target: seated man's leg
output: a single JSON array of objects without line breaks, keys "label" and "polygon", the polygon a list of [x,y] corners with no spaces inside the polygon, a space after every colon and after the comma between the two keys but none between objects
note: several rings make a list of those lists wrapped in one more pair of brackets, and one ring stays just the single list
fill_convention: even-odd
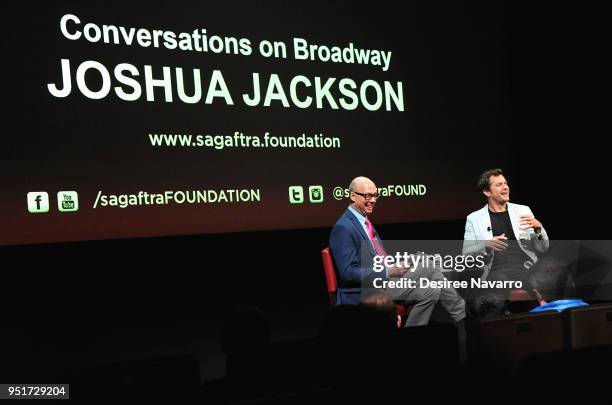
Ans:
[{"label": "seated man's leg", "polygon": [[415,288],[397,289],[389,289],[385,292],[393,299],[397,301],[416,302],[411,310],[406,322],[406,327],[424,325],[428,324],[435,305],[439,300],[443,298],[442,303],[455,321],[458,322],[465,318],[465,302],[453,288],[420,287],[420,279],[439,280],[445,279],[439,268],[419,265],[412,271],[407,272],[404,277],[414,281]]},{"label": "seated man's leg", "polygon": [[[440,289],[440,301],[455,322],[459,322],[466,317],[466,313],[465,302],[454,288],[450,287],[444,287]],[[446,279],[440,268],[436,267],[425,267],[421,273],[420,277],[425,277],[431,280],[441,281]]]},{"label": "seated man's leg", "polygon": [[414,281],[414,288],[391,288],[384,291],[395,301],[410,302],[413,306],[406,321],[406,327],[414,326],[427,325],[429,321],[435,305],[439,300],[441,291],[437,288],[422,288],[419,284],[419,279],[422,272],[422,268],[418,268],[413,272],[407,272],[403,277]]},{"label": "seated man's leg", "polygon": [[418,287],[410,290],[405,296],[407,301],[416,302],[413,306],[406,321],[405,327],[419,326],[428,324],[433,310],[440,297],[441,290],[437,288],[422,288]]},{"label": "seated man's leg", "polygon": [[503,291],[491,290],[493,291],[481,290],[472,290],[467,298],[469,311],[472,317],[484,319],[495,318],[505,315],[506,311],[506,299]]},{"label": "seated man's leg", "polygon": [[[511,289],[503,288],[483,288],[471,291],[468,297],[470,313],[479,318],[487,319],[502,316],[508,314],[508,305],[510,298]],[[524,279],[528,273],[522,266],[516,266],[495,270],[489,273],[486,281],[523,281],[523,289],[529,289],[525,285]]]}]

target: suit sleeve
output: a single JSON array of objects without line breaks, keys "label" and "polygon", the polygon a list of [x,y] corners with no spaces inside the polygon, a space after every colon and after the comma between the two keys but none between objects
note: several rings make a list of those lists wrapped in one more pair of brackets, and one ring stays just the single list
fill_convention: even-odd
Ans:
[{"label": "suit sleeve", "polygon": [[484,241],[477,241],[476,234],[473,221],[472,221],[469,216],[466,220],[464,235],[464,240],[463,244],[462,253],[464,255],[486,254],[486,251]]},{"label": "suit sleeve", "polygon": [[[541,253],[542,253],[546,252],[549,248],[550,243],[549,238],[543,225],[542,223],[541,235],[541,239],[537,239],[533,240],[534,244],[534,249]],[[531,215],[535,217],[535,216],[529,207],[527,207],[530,214]]]},{"label": "suit sleeve", "polygon": [[364,280],[374,276],[377,277],[386,278],[384,271],[379,273],[373,271],[371,262],[362,267],[361,258],[361,246],[362,240],[355,235],[355,233],[343,225],[336,225],[332,230],[330,237],[330,249],[336,266],[336,270],[340,279],[346,282],[360,283]]}]

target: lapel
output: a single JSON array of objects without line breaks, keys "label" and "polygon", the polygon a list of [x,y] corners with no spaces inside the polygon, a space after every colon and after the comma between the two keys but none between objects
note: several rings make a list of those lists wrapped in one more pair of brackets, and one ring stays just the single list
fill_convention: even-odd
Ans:
[{"label": "lapel", "polygon": [[518,240],[520,235],[519,230],[519,214],[520,214],[517,209],[512,203],[508,203],[508,211],[514,234],[516,239]]},{"label": "lapel", "polygon": [[488,204],[486,204],[480,211],[480,220],[478,221],[479,227],[477,240],[488,240],[493,236],[492,232],[491,217],[490,219]]},{"label": "lapel", "polygon": [[[370,239],[363,228],[363,227],[359,221],[351,211],[347,209],[345,214],[355,228],[359,233],[364,240],[370,242]],[[371,242],[366,244],[368,247],[370,252],[374,255],[376,254],[375,250]],[[378,237],[375,229],[374,231],[375,235]]]}]

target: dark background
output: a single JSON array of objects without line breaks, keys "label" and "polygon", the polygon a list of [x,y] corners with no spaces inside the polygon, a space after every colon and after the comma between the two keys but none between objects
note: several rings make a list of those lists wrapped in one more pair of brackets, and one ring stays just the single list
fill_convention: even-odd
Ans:
[{"label": "dark background", "polygon": [[[313,335],[328,303],[319,252],[326,245],[331,223],[325,228],[80,242],[1,247],[4,260],[2,289],[3,335],[4,374],[17,381],[20,376],[43,379],[85,364],[158,355],[194,352],[200,355],[203,379],[223,375],[223,364],[218,335],[219,324],[236,305],[257,305],[271,316],[275,340]],[[497,3],[493,8],[473,3],[452,2],[437,5],[442,16],[463,21],[462,29],[471,35],[454,37],[456,41],[471,41],[475,32],[482,42],[494,37],[496,60],[500,59],[504,86],[498,89],[506,103],[498,113],[507,117],[507,126],[485,139],[469,140],[471,154],[464,159],[483,163],[483,170],[500,161],[512,188],[512,201],[530,205],[553,239],[606,239],[608,226],[606,198],[609,182],[605,174],[607,148],[600,121],[603,114],[599,68],[601,51],[597,10],[578,5]],[[464,219],[378,225],[378,230],[385,239],[462,239]],[[440,31],[440,38],[423,38],[434,46],[452,39],[448,32]],[[484,204],[474,186],[474,210]],[[451,194],[446,200],[433,203],[432,208],[455,202]],[[468,67],[479,65],[474,58],[466,58]],[[464,174],[476,182],[479,171]],[[465,77],[457,76],[456,84],[461,87]],[[450,46],[439,52],[452,52]],[[377,209],[386,210],[383,201]]]}]

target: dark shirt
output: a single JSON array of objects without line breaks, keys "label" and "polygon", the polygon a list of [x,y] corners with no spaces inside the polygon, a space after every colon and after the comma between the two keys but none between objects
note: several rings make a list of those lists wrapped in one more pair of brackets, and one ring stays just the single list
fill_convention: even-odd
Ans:
[{"label": "dark shirt", "polygon": [[514,233],[508,211],[500,212],[493,212],[489,210],[490,220],[491,218],[492,232],[493,236],[499,236],[503,234],[509,239],[505,242],[509,245],[506,250],[499,252],[495,252],[495,254],[491,271],[499,270],[504,268],[515,267],[519,264],[522,268],[524,262],[530,259],[518,245],[517,239]]}]

